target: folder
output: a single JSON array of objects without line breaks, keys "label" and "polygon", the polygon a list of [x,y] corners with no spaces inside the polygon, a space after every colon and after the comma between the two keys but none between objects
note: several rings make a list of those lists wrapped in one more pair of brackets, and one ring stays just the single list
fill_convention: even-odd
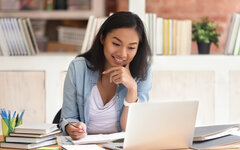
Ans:
[{"label": "folder", "polygon": [[232,133],[233,133],[239,129],[239,124],[231,124],[227,125],[216,125],[200,127],[196,127],[195,129],[193,141],[202,141],[209,140],[225,136],[230,135]]}]

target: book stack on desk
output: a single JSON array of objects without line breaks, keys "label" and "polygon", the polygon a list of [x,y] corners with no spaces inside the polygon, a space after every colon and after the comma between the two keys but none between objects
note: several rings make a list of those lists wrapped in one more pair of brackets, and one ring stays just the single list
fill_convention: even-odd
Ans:
[{"label": "book stack on desk", "polygon": [[49,124],[37,123],[33,123],[31,124],[23,124],[15,128],[14,131],[4,138],[4,142],[2,142],[0,143],[0,147],[9,148],[29,149],[45,146],[50,145],[56,144],[56,134],[60,133],[60,131],[57,127],[57,124]]},{"label": "book stack on desk", "polygon": [[235,134],[239,132],[239,124],[231,124],[227,125],[217,125],[200,127],[196,127],[195,130],[193,141],[191,148],[198,149],[220,149],[225,148],[234,143],[236,143],[240,142],[240,136],[239,136]]}]

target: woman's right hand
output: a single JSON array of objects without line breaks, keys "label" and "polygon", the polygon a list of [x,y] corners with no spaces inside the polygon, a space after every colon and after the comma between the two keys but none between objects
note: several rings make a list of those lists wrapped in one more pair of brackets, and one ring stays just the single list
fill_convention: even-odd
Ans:
[{"label": "woman's right hand", "polygon": [[87,135],[86,130],[86,125],[82,122],[73,122],[71,123],[78,127],[78,128],[75,127],[70,124],[66,125],[65,129],[69,136],[74,140],[78,140],[85,137]]}]

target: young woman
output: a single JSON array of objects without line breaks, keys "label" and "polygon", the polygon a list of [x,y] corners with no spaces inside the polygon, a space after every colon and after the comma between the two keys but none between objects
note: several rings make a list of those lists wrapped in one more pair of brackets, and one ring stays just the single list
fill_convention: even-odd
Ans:
[{"label": "young woman", "polygon": [[[143,24],[140,18],[136,15],[130,12],[117,12],[112,15],[104,22],[95,38],[92,46],[89,51],[79,56],[71,62],[67,74],[64,85],[64,98],[61,117],[68,121],[61,121],[60,126],[64,134],[67,134],[74,139],[79,139],[85,137],[87,133],[89,134],[108,133],[112,133],[121,131],[125,131],[128,111],[128,106],[132,103],[148,101],[150,91],[152,86],[151,77],[151,51],[147,39]],[[70,121],[73,125],[69,124]]]}]

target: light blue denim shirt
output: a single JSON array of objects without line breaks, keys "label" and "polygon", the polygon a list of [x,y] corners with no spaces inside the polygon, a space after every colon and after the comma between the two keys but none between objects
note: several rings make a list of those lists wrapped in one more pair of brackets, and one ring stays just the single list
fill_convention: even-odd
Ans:
[{"label": "light blue denim shirt", "polygon": [[[64,85],[63,102],[61,118],[64,118],[70,122],[80,122],[78,121],[84,122],[88,127],[89,117],[89,99],[93,86],[97,84],[99,76],[99,71],[94,71],[90,70],[87,66],[91,65],[89,61],[82,57],[78,57],[73,60],[69,66]],[[138,102],[145,102],[149,100],[149,93],[152,87],[152,80],[151,67],[148,67],[147,77],[145,81],[136,80],[138,89],[137,88],[138,96]],[[127,92],[127,88],[123,84],[119,84],[115,95],[117,99],[116,98],[117,123],[117,127],[118,131],[121,131],[120,120],[121,115],[124,107],[123,102],[126,96]],[[65,131],[65,127],[67,123],[61,120],[60,125],[63,135],[68,135]]]}]

